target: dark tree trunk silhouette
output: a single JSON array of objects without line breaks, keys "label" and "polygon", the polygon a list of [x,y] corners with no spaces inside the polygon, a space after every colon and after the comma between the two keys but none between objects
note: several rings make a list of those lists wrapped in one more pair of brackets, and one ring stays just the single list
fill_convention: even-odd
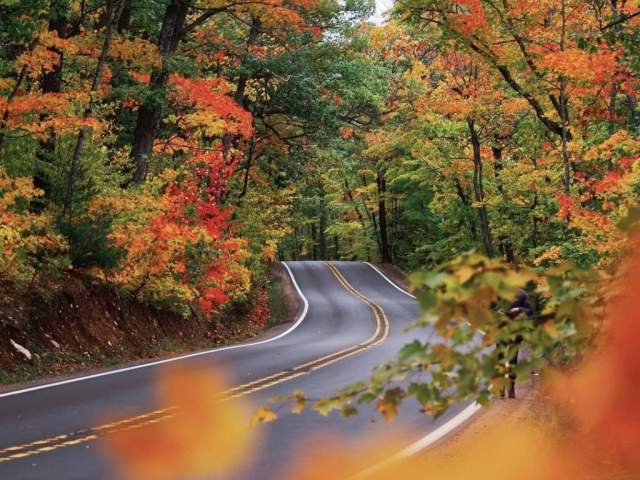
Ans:
[{"label": "dark tree trunk silhouette", "polygon": [[480,139],[473,120],[468,118],[468,123],[473,151],[473,157],[474,169],[473,182],[476,207],[480,224],[481,236],[485,252],[488,257],[494,257],[494,250],[492,237],[490,223],[485,203],[485,198],[483,180],[483,165],[481,155],[481,148]]},{"label": "dark tree trunk silhouette", "polygon": [[[163,101],[159,98],[166,85],[170,73],[164,57],[162,66],[152,72],[149,88],[151,92],[150,99],[139,108],[134,135],[131,157],[135,165],[134,182],[140,184],[145,181],[148,171],[148,163],[158,131],[163,112]],[[157,43],[159,54],[165,57],[175,52],[182,35],[191,2],[190,0],[171,0],[166,10]]]},{"label": "dark tree trunk silhouette", "polygon": [[[100,55],[97,64],[91,87],[91,96],[88,104],[83,114],[84,118],[88,118],[92,115],[95,104],[94,95],[100,87],[102,80],[111,41],[115,28],[118,22],[123,9],[125,0],[111,0],[107,7],[107,24]],[[72,158],[69,167],[67,178],[67,186],[63,206],[63,217],[67,217],[71,215],[75,185],[79,171],[81,155],[90,130],[87,126],[80,129]]]},{"label": "dark tree trunk silhouette", "polygon": [[326,208],[325,193],[323,188],[321,188],[320,193],[320,208],[319,231],[319,255],[321,260],[327,260],[327,248],[326,233],[327,225],[326,212]]},{"label": "dark tree trunk silhouette", "polygon": [[386,182],[384,170],[380,169],[377,176],[376,180],[378,191],[379,223],[380,243],[380,251],[381,261],[384,263],[392,263],[392,256],[388,238],[388,226],[386,210]]},{"label": "dark tree trunk silhouette", "polygon": [[[43,191],[45,201],[52,198],[52,190],[46,166],[54,161],[56,140],[55,133],[51,130],[46,138],[39,141],[40,148],[37,154],[38,159],[40,163],[36,168],[34,176],[34,185]],[[59,38],[63,39],[67,38],[72,34],[78,34],[79,28],[72,28],[70,22],[70,11],[66,3],[59,0],[51,0],[49,9],[48,30],[56,33]],[[41,80],[41,90],[43,94],[58,93],[62,92],[65,60],[63,51],[52,46],[53,51],[59,55],[59,61],[52,70],[43,72]],[[40,121],[46,120],[47,114],[40,114]],[[38,208],[42,208],[41,204]]]},{"label": "dark tree trunk silhouette", "polygon": [[475,241],[478,239],[477,230],[474,213],[471,209],[471,201],[469,197],[465,192],[459,178],[456,176],[455,181],[456,191],[458,196],[463,204],[469,212],[468,216],[470,233],[471,233],[471,238]]}]

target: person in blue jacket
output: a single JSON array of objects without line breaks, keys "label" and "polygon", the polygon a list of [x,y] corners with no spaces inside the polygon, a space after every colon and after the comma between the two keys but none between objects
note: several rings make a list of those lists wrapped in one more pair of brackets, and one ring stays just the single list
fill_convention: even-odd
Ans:
[{"label": "person in blue jacket", "polygon": [[[502,340],[498,342],[498,361],[501,366],[504,364],[509,379],[508,386],[508,398],[516,398],[515,386],[516,380],[516,370],[518,363],[518,354],[519,346],[523,339],[522,335],[518,335],[508,340]],[[527,291],[521,288],[510,305],[506,315],[511,319],[515,319],[522,314],[532,317],[533,311]],[[505,351],[510,353],[510,357],[507,365],[505,361]],[[500,393],[501,398],[505,397],[504,387]]]}]

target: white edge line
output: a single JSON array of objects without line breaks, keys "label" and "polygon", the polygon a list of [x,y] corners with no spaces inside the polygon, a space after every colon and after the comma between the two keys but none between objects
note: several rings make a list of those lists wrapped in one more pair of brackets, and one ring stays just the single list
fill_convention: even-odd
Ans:
[{"label": "white edge line", "polygon": [[414,299],[416,299],[416,297],[396,284],[395,282],[390,279],[381,271],[375,266],[372,264],[368,262],[363,262],[377,272],[380,275],[391,285],[396,289],[406,295]]},{"label": "white edge line", "polygon": [[483,407],[475,401],[448,421],[425,436],[405,448],[391,457],[376,464],[362,471],[350,478],[350,480],[363,479],[368,477],[374,474],[393,463],[401,461],[419,453],[432,445],[461,426]]},{"label": "white edge line", "polygon": [[[352,477],[354,479],[366,478],[379,470],[392,463],[406,459],[422,451],[435,443],[462,425],[480,410],[482,406],[476,402],[468,406],[450,420],[391,457],[379,463],[374,465]],[[415,299],[416,297],[399,286],[391,280],[375,266],[368,262],[364,262],[379,274],[391,285],[399,291],[410,297]]]},{"label": "white edge line", "polygon": [[255,342],[235,345],[202,351],[171,358],[108,371],[90,375],[72,378],[65,380],[12,391],[0,394],[0,398],[8,397],[69,384],[102,377],[136,370],[206,355],[218,352],[256,346],[272,342],[281,338],[291,333],[300,325],[307,315],[309,304],[307,299],[302,292],[290,268],[286,262],[281,262],[286,269],[298,294],[303,302],[303,311],[295,322],[290,328],[276,336],[263,340]]},{"label": "white edge line", "polygon": [[480,410],[483,407],[475,401],[454,417],[427,435],[407,447],[393,457],[392,460],[402,460],[418,453],[441,439],[448,434],[462,425]]}]

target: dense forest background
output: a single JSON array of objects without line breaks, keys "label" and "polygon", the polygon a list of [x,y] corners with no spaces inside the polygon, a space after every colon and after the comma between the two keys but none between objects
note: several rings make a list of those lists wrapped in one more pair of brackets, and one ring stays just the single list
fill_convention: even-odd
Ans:
[{"label": "dense forest background", "polygon": [[[411,396],[425,413],[436,417],[464,399],[485,404],[535,371],[547,376],[542,410],[550,397],[567,399],[575,434],[542,436],[519,424],[481,439],[471,458],[455,456],[453,473],[432,472],[435,478],[476,478],[486,471],[498,478],[638,478],[640,331],[638,327],[640,185],[640,0],[396,0],[386,23],[373,23],[374,0],[0,0],[0,384],[63,371],[65,365],[104,365],[176,351],[238,341],[259,333],[271,318],[295,318],[295,300],[275,309],[269,299],[296,296],[277,260],[366,260],[416,272],[409,279],[422,311],[414,326],[429,335],[403,347],[396,358],[375,368],[368,380],[343,388],[328,398],[309,399],[300,391],[271,403],[291,403],[295,415],[310,406],[324,416],[336,410],[348,417],[370,402],[387,421],[393,419],[403,401]],[[242,414],[220,410],[222,389],[209,377],[183,373],[161,388],[187,412],[187,430],[178,422],[125,439],[120,451],[165,478],[195,468],[234,462],[244,440]],[[330,456],[320,456],[292,478],[334,478],[362,454],[338,445]],[[425,463],[378,478],[424,478],[432,467]],[[527,288],[533,308],[511,314],[513,298]],[[257,412],[257,421],[273,421],[277,415],[267,404]],[[614,475],[617,464],[629,474]]]},{"label": "dense forest background", "polygon": [[567,261],[612,272],[626,252],[626,229],[634,217],[639,192],[640,122],[637,93],[640,67],[638,2],[618,0],[507,1],[479,0],[409,0],[396,3],[389,22],[379,26],[367,22],[375,6],[368,0],[153,0],[5,0],[0,3],[0,277],[3,291],[50,296],[71,275],[82,274],[109,283],[156,307],[207,318],[231,302],[242,301],[265,277],[266,265],[277,259],[355,259],[394,263],[407,270],[432,268],[470,249],[541,271]]}]

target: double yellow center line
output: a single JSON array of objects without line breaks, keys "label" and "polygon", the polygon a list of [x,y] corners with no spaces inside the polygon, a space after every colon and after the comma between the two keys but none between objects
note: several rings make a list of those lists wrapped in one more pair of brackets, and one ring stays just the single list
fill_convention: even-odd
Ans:
[{"label": "double yellow center line", "polygon": [[[352,346],[291,368],[229,389],[222,394],[222,400],[227,400],[242,397],[274,386],[326,367],[378,345],[385,341],[389,334],[389,321],[383,309],[376,303],[355,289],[335,266],[328,262],[323,262],[344,289],[369,306],[373,313],[375,321],[375,331],[369,338],[362,342]],[[164,420],[175,416],[178,412],[177,407],[168,407],[110,423],[19,445],[11,446],[0,450],[0,463],[27,457],[94,440],[114,432],[137,428]]]}]

